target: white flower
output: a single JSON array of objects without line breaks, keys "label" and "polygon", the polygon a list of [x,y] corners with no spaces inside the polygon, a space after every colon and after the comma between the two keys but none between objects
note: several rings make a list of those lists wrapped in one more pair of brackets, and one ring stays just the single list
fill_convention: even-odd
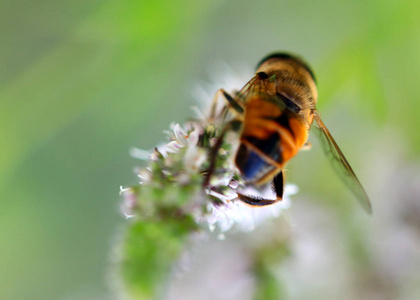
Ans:
[{"label": "white flower", "polygon": [[198,142],[200,133],[203,130],[197,126],[197,127],[187,135],[186,131],[177,123],[172,126],[172,132],[168,132],[168,134],[172,140],[168,144],[158,147],[159,152],[166,156],[170,153],[177,153],[180,149],[185,147],[196,146],[197,142]]}]

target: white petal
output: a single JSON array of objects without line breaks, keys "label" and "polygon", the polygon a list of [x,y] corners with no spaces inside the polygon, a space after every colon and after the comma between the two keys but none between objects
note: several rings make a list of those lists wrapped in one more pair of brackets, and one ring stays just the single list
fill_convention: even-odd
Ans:
[{"label": "white petal", "polygon": [[187,134],[186,133],[181,127],[179,124],[175,124],[173,131],[175,135],[176,140],[184,146],[188,145],[187,144],[186,138]]},{"label": "white petal", "polygon": [[143,160],[148,160],[150,156],[150,151],[148,151],[135,147],[131,147],[133,148],[130,148],[129,152],[132,157],[135,158]]},{"label": "white petal", "polygon": [[199,132],[200,131],[196,130],[192,132],[191,132],[188,137],[187,140],[190,145],[197,145],[199,138]]},{"label": "white petal", "polygon": [[169,143],[165,146],[166,148],[166,152],[168,152],[175,153],[179,151],[179,149],[184,147],[185,146],[181,144],[177,141],[173,141]]}]

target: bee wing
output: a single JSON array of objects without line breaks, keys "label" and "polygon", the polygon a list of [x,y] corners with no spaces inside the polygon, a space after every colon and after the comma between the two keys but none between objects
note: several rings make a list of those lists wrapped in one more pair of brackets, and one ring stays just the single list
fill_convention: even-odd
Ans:
[{"label": "bee wing", "polygon": [[372,213],[372,207],[369,199],[365,191],[349,164],[345,157],[332,136],[322,121],[318,112],[319,111],[314,111],[314,117],[317,124],[317,128],[319,133],[320,139],[322,142],[324,150],[326,154],[329,158],[331,162],[334,169],[343,181],[349,188],[358,199],[360,203],[366,212],[370,214]]},{"label": "bee wing", "polygon": [[245,103],[248,96],[248,95],[252,94],[252,93],[258,85],[262,84],[262,80],[257,76],[254,76],[252,79],[247,82],[243,88],[235,93],[235,96],[236,100],[240,103]]}]

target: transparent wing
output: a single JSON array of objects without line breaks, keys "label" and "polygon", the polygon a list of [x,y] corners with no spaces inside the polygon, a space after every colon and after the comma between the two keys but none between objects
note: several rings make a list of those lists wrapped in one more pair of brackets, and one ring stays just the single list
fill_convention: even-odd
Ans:
[{"label": "transparent wing", "polygon": [[235,96],[235,100],[240,104],[246,103],[249,98],[256,95],[265,101],[271,102],[277,105],[281,110],[286,110],[293,115],[297,115],[302,110],[296,103],[285,96],[276,92],[275,79],[275,75],[269,78],[259,74],[265,73],[261,72],[253,77],[240,91],[236,92]]},{"label": "transparent wing", "polygon": [[328,130],[322,121],[317,111],[314,112],[314,117],[317,124],[316,128],[318,129],[320,139],[322,142],[324,150],[326,154],[329,158],[334,169],[343,181],[358,199],[360,203],[366,212],[370,214],[372,213],[372,207],[369,199],[365,191],[349,164],[345,157]]},{"label": "transparent wing", "polygon": [[261,87],[262,83],[263,85],[263,80],[260,79],[257,75],[252,78],[252,79],[248,81],[245,85],[240,91],[236,92],[235,96],[235,100],[236,100],[240,103],[245,103],[248,96],[254,92],[257,87]]}]

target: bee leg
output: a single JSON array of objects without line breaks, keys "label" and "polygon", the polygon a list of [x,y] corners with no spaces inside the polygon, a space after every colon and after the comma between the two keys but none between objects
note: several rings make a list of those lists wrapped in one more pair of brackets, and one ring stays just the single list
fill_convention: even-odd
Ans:
[{"label": "bee leg", "polygon": [[[213,121],[216,116],[216,112],[218,100],[221,94],[224,98],[228,103],[230,108],[232,108],[235,113],[241,116],[244,112],[244,108],[229,94],[223,89],[219,89],[216,93],[213,99],[210,111],[209,119]],[[224,110],[224,108],[221,113],[222,115]]]},{"label": "bee leg", "polygon": [[214,172],[217,158],[217,155],[223,143],[224,138],[226,134],[229,130],[236,131],[238,131],[241,127],[241,123],[243,123],[239,120],[234,119],[226,124],[222,131],[220,135],[217,139],[214,146],[211,149],[209,157],[210,165],[204,177],[203,184],[201,185],[205,188],[209,186],[211,177]]},{"label": "bee leg", "polygon": [[283,196],[284,188],[284,175],[282,170],[278,175],[275,176],[272,182],[272,186],[277,198],[277,201],[281,201]]},{"label": "bee leg", "polygon": [[272,184],[273,189],[276,195],[276,199],[271,200],[253,196],[249,196],[238,193],[238,197],[237,200],[239,200],[248,205],[253,206],[265,206],[274,204],[282,200],[284,188],[284,177],[283,172],[281,172],[273,179]]}]

